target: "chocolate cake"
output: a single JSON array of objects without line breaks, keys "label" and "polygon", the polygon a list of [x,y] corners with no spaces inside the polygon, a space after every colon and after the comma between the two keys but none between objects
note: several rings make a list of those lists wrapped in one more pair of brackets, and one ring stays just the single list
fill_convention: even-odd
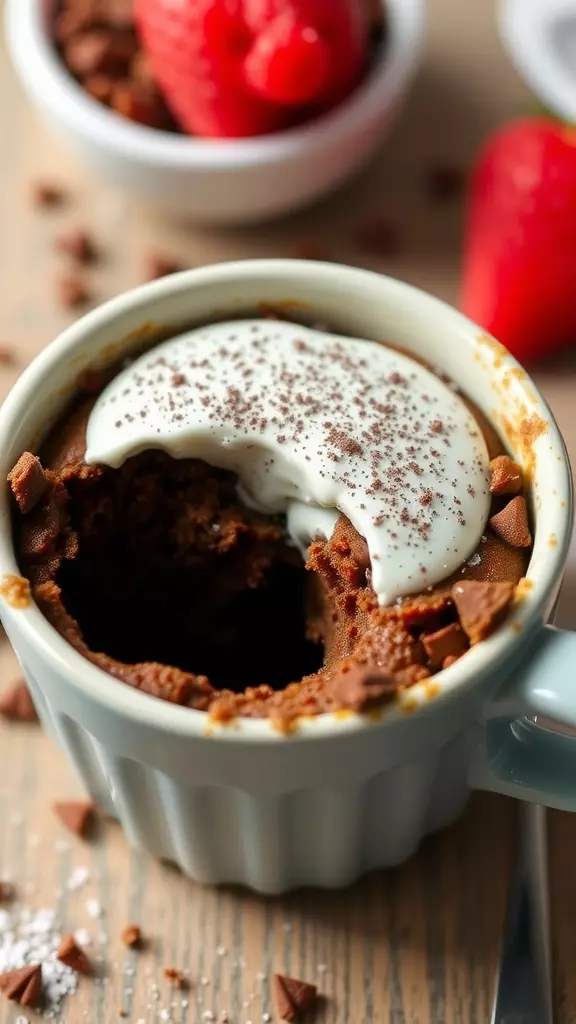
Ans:
[{"label": "chocolate cake", "polygon": [[[393,701],[397,693],[450,666],[502,623],[528,565],[531,543],[521,469],[508,457],[498,436],[479,411],[467,403],[486,445],[489,513],[479,543],[459,567],[440,580],[383,605],[373,587],[371,558],[367,543],[346,515],[341,513],[330,536],[317,536],[302,554],[289,534],[284,513],[266,514],[245,500],[235,472],[198,458],[176,457],[150,446],[126,458],[116,467],[87,460],[87,430],[103,393],[101,384],[94,393],[80,392],[35,455],[24,452],[8,477],[14,497],[16,543],[22,573],[30,580],[34,600],[58,632],[90,661],[122,682],[160,698],[203,711],[222,722],[235,716],[270,716],[286,724],[297,716],[346,709],[364,711]],[[181,366],[170,365],[168,388],[182,389]],[[418,498],[424,516],[428,512],[425,487]],[[379,421],[394,414],[378,410]]]}]

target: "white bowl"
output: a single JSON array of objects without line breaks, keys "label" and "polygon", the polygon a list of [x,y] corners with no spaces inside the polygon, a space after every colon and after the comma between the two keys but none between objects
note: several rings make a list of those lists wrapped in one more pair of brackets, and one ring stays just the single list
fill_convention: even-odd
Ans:
[{"label": "white bowl", "polygon": [[368,77],[345,103],[324,118],[299,128],[256,139],[214,141],[181,136],[141,126],[124,119],[92,99],[68,73],[53,46],[48,29],[51,3],[44,0],[5,0],[6,36],[12,61],[29,96],[44,117],[97,173],[135,195],[202,221],[226,223],[247,223],[283,214],[307,204],[333,189],[368,160],[385,136],[419,62],[425,22],[425,0],[384,0],[389,22],[388,43]]}]

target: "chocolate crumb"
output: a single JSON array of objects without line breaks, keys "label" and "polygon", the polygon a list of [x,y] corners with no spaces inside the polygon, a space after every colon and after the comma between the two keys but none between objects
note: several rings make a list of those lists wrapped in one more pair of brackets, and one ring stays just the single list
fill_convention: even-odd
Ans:
[{"label": "chocolate crumb", "polygon": [[110,105],[115,112],[124,117],[137,123],[152,127],[164,127],[161,123],[162,117],[158,91],[156,87],[146,82],[122,80],[114,83],[110,100]]},{"label": "chocolate crumb", "polygon": [[490,526],[500,538],[513,547],[528,548],[532,543],[532,538],[529,526],[526,502],[522,495],[515,497],[498,513],[490,518]]},{"label": "chocolate crumb", "polygon": [[177,990],[187,990],[190,986],[189,979],[182,970],[176,968],[167,966],[163,970],[164,977],[172,983]]},{"label": "chocolate crumb", "polygon": [[140,948],[143,943],[143,938],[141,928],[137,925],[132,924],[126,926],[121,933],[121,939],[124,944],[125,945],[130,948]]},{"label": "chocolate crumb", "polygon": [[523,483],[522,468],[507,455],[501,455],[491,460],[489,468],[490,470],[490,492],[497,495],[518,493],[522,489]]},{"label": "chocolate crumb", "polygon": [[0,367],[9,367],[15,365],[16,361],[16,354],[13,348],[5,345],[0,345]]},{"label": "chocolate crumb", "polygon": [[23,515],[28,514],[38,503],[45,493],[48,486],[48,482],[39,459],[30,452],[23,452],[13,469],[8,473],[7,479],[19,509]]},{"label": "chocolate crumb", "polygon": [[56,283],[56,292],[58,301],[61,306],[65,308],[70,309],[86,304],[91,300],[91,295],[85,283],[80,276],[69,274],[59,278]]},{"label": "chocolate crumb", "polygon": [[10,902],[14,899],[15,895],[15,888],[12,882],[6,881],[0,881],[0,903],[6,903]]},{"label": "chocolate crumb", "polygon": [[0,988],[9,1000],[15,1002],[24,1007],[35,1009],[39,1005],[42,989],[42,977],[41,966],[37,964],[8,971],[0,975]]},{"label": "chocolate crumb", "polygon": [[69,801],[67,802],[55,802],[53,805],[54,812],[66,828],[78,837],[85,839],[89,838],[92,832],[95,822],[95,807],[91,802],[81,801]]},{"label": "chocolate crumb", "polygon": [[91,964],[85,952],[72,935],[68,935],[61,942],[56,953],[57,959],[76,972],[89,976],[92,972]]},{"label": "chocolate crumb", "polygon": [[63,204],[66,198],[66,194],[63,188],[52,183],[46,182],[35,182],[32,188],[32,198],[36,206],[47,208],[59,206]]},{"label": "chocolate crumb", "polygon": [[279,974],[275,974],[273,978],[275,999],[278,1013],[282,1020],[289,1021],[295,1021],[313,1005],[317,997],[317,986],[312,984]]},{"label": "chocolate crumb", "polygon": [[391,702],[395,697],[398,687],[394,677],[384,671],[380,671],[376,666],[372,667],[349,662],[340,667],[330,684],[330,692],[338,707],[360,712],[365,712],[377,706]]},{"label": "chocolate crumb", "polygon": [[466,580],[453,586],[451,594],[459,616],[461,625],[468,636],[471,643],[475,644],[487,638],[502,621],[514,596],[514,585],[509,582],[495,582]]},{"label": "chocolate crumb", "polygon": [[97,248],[92,238],[86,230],[81,228],[76,228],[58,236],[56,240],[56,247],[57,251],[71,257],[73,261],[85,265],[92,263],[96,260],[98,255]]},{"label": "chocolate crumb", "polygon": [[422,644],[433,668],[440,668],[447,658],[458,657],[468,649],[468,641],[464,632],[457,623],[453,623],[433,633],[422,637]]},{"label": "chocolate crumb", "polygon": [[77,33],[67,40],[64,46],[64,55],[67,66],[74,74],[82,77],[87,75],[102,74],[118,75],[123,73],[127,65],[136,52],[137,44],[131,33],[124,33],[95,29]]},{"label": "chocolate crumb", "polygon": [[34,723],[38,722],[38,716],[27,686],[23,679],[17,682],[0,696],[0,716],[11,721],[15,721],[25,723]]}]

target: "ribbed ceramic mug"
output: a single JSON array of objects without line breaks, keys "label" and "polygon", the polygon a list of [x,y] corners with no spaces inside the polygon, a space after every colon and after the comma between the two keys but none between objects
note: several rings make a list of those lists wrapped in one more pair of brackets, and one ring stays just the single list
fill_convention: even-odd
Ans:
[{"label": "ribbed ceramic mug", "polygon": [[[266,303],[293,309],[352,334],[394,342],[449,374],[497,426],[512,456],[523,465],[529,485],[536,541],[521,597],[503,627],[430,682],[408,689],[379,719],[328,714],[302,721],[294,733],[283,736],[266,720],[241,720],[216,728],[205,714],[162,702],[119,683],[74,651],[32,605],[17,610],[0,597],[1,614],[45,726],[68,752],[94,800],[119,818],[131,843],[178,864],[195,879],[209,883],[236,882],[269,894],[304,885],[342,887],[370,869],[398,864],[415,850],[424,835],[451,822],[462,811],[472,787],[487,789],[563,808],[576,807],[576,747],[562,728],[576,726],[576,638],[547,626],[561,583],[572,523],[571,476],[564,445],[550,412],[533,383],[499,344],[447,305],[403,283],[361,270],[313,262],[263,260],[207,267],[155,282],[111,301],[66,330],[22,375],[0,412],[0,474],[2,480],[23,450],[35,447],[64,407],[80,371],[130,353],[157,329],[243,315]],[[18,571],[12,536],[8,487],[0,487],[0,578]]]}]

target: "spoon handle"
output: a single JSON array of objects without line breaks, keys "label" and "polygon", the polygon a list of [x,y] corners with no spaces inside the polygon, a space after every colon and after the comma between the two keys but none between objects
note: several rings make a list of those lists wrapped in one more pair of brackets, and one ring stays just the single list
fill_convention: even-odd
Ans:
[{"label": "spoon handle", "polygon": [[553,1024],[547,853],[546,813],[544,807],[522,803],[519,810],[519,824],[518,847],[511,882],[505,935],[502,950],[491,1024]]}]

